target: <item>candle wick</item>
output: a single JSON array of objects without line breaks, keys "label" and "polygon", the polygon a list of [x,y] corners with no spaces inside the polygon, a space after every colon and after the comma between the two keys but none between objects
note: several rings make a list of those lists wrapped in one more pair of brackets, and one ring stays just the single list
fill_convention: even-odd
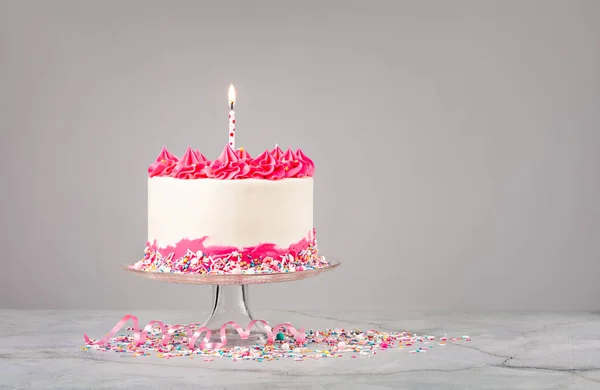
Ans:
[{"label": "candle wick", "polygon": [[234,110],[234,102],[231,102],[231,110]]}]

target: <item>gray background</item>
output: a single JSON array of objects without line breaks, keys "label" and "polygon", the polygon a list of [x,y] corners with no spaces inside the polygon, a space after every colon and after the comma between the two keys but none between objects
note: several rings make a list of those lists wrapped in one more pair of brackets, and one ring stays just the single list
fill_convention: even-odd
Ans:
[{"label": "gray background", "polygon": [[274,145],[301,147],[316,161],[315,222],[323,253],[345,261],[340,270],[307,281],[252,287],[254,308],[308,309],[312,308],[465,309],[600,309],[600,187],[598,169],[600,161],[600,1],[206,1],[0,1],[0,230],[1,263],[0,308],[125,308],[208,307],[211,287],[170,285],[138,279],[119,268],[140,258],[146,238],[146,169],[164,144],[180,156],[189,144],[214,159],[227,141],[227,86],[234,82],[238,91],[238,143],[255,155]]}]

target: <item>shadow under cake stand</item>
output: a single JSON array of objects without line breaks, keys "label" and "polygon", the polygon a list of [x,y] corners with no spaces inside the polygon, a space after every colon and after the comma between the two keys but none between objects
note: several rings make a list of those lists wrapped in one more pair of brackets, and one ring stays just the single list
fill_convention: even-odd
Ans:
[{"label": "shadow under cake stand", "polygon": [[[279,273],[245,274],[191,274],[154,272],[135,270],[123,264],[122,268],[126,271],[148,279],[180,284],[213,285],[213,297],[212,312],[203,325],[212,331],[210,342],[220,342],[220,327],[227,322],[234,321],[245,329],[249,322],[254,319],[249,308],[249,285],[258,284],[289,282],[316,276],[339,267],[342,262],[329,260],[329,264],[321,268],[302,271]],[[251,346],[257,344],[264,344],[267,339],[266,332],[263,325],[257,323],[252,330],[248,339],[241,339],[236,330],[230,327],[226,328],[227,342],[227,347],[242,346]],[[273,327],[277,324],[269,324]]]}]

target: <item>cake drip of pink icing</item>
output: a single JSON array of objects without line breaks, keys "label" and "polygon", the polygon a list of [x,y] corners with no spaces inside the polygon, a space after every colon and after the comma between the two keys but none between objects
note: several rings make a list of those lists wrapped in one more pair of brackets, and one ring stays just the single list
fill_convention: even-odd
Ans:
[{"label": "cake drip of pink icing", "polygon": [[265,243],[250,247],[240,248],[229,246],[217,246],[219,245],[206,246],[204,243],[208,237],[204,237],[192,240],[186,239],[181,240],[174,246],[169,246],[161,248],[157,245],[156,241],[147,243],[148,247],[153,250],[159,252],[163,255],[171,255],[175,258],[179,258],[184,256],[190,251],[194,253],[201,251],[205,256],[209,256],[215,259],[224,258],[235,252],[244,258],[260,259],[267,258],[276,258],[289,255],[296,256],[302,251],[316,244],[314,228],[307,237],[292,245],[287,248],[278,248],[275,244],[269,243]]},{"label": "cake drip of pink icing", "polygon": [[154,163],[149,166],[148,171],[149,177],[160,176],[169,176],[172,172],[176,164],[179,160],[176,156],[171,154],[164,146],[161,152]]},{"label": "cake drip of pink icing", "polygon": [[198,150],[192,150],[189,146],[182,158],[176,164],[172,171],[171,176],[181,179],[191,179],[206,178],[208,169],[210,163]]},{"label": "cake drip of pink icing", "polygon": [[237,179],[246,178],[250,171],[250,167],[247,161],[239,158],[235,151],[228,145],[227,145],[219,157],[211,165],[208,172],[208,177],[219,179]]},{"label": "cake drip of pink icing", "polygon": [[197,150],[187,149],[181,160],[163,148],[157,159],[148,169],[149,177],[162,176],[168,176],[180,179],[196,179],[209,178],[225,180],[255,178],[269,180],[278,180],[286,178],[294,178],[313,177],[315,168],[313,161],[304,154],[300,148],[295,151],[288,149],[285,153],[277,146],[271,151],[266,151],[254,158],[243,148],[234,151],[228,144],[221,154],[215,161],[211,162]]}]

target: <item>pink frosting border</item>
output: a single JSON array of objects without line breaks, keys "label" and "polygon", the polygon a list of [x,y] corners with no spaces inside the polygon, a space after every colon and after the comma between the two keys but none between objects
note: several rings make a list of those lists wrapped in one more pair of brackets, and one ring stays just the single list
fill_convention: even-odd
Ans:
[{"label": "pink frosting border", "polygon": [[272,151],[267,150],[255,158],[243,149],[234,150],[227,144],[219,157],[213,161],[208,160],[197,150],[187,149],[181,159],[171,153],[164,147],[154,163],[149,166],[148,171],[149,177],[172,177],[180,179],[193,179],[210,178],[224,180],[246,179],[250,178],[270,180],[278,180],[286,178],[294,178],[313,177],[315,168],[314,162],[299,149],[294,151],[289,147],[285,153],[277,146]]},{"label": "pink frosting border", "polygon": [[154,272],[201,273],[262,273],[302,271],[308,269],[320,268],[328,264],[325,258],[318,255],[316,233],[314,229],[306,237],[286,248],[279,248],[275,244],[265,243],[250,247],[241,248],[226,246],[205,246],[206,237],[192,240],[184,239],[180,241],[174,246],[158,247],[155,241],[147,243],[144,258],[130,267],[133,269]]}]

